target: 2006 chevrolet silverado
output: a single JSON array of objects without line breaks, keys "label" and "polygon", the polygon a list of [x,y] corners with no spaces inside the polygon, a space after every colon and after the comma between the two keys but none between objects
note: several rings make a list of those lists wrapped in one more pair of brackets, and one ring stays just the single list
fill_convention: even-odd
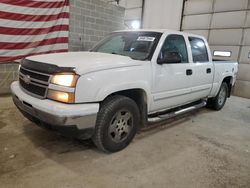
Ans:
[{"label": "2006 chevrolet silverado", "polygon": [[189,111],[206,106],[219,110],[223,107],[235,82],[238,66],[238,62],[213,61],[208,44],[205,38],[191,34],[167,30],[139,30],[137,31],[120,31],[112,33],[98,44],[89,52],[75,52],[41,55],[28,57],[22,61],[19,72],[19,81],[12,83],[11,88],[13,95],[13,100],[19,110],[30,120],[41,126],[53,129],[65,134],[84,139],[92,138],[98,148],[106,152],[115,152],[123,149],[131,142],[140,127],[146,126],[152,122],[158,122]]}]

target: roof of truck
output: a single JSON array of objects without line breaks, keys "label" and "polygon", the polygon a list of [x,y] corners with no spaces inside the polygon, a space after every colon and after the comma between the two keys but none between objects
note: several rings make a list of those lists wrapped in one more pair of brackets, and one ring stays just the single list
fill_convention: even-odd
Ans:
[{"label": "roof of truck", "polygon": [[176,30],[164,29],[126,29],[128,30],[123,30],[113,31],[116,32],[158,32],[160,33],[169,32],[184,33]]},{"label": "roof of truck", "polygon": [[167,29],[137,29],[135,30],[129,29],[127,30],[123,30],[113,31],[116,32],[151,32],[166,33],[170,33],[181,34],[190,36],[194,36],[205,39],[205,37],[200,35],[189,33],[184,32],[175,30]]}]

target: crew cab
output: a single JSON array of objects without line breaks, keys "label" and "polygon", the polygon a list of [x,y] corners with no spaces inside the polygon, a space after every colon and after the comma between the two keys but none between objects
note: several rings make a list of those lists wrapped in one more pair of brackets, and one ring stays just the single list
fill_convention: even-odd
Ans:
[{"label": "crew cab", "polygon": [[218,61],[213,61],[209,46],[205,38],[197,35],[168,30],[138,30],[134,31],[121,31],[113,32],[88,52],[75,52],[48,54],[26,57],[21,63],[19,71],[19,80],[12,83],[11,88],[15,105],[28,119],[40,126],[54,130],[66,135],[83,139],[92,139],[99,149],[106,152],[115,152],[123,149],[131,142],[138,130],[142,127],[148,126],[152,123],[158,122],[189,111],[206,106],[216,110],[222,109],[234,85],[238,68],[238,62]]}]

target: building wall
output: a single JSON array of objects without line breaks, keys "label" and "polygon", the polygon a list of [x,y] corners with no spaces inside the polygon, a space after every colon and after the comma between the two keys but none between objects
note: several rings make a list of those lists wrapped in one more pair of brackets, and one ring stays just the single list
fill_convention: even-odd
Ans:
[{"label": "building wall", "polygon": [[0,94],[6,94],[10,92],[10,85],[13,81],[17,79],[17,72],[19,64],[17,63],[9,63],[7,64],[0,64]]},{"label": "building wall", "polygon": [[[124,7],[125,9],[125,21],[127,28],[132,28],[132,21],[138,21],[142,22],[141,27],[141,28],[150,29],[169,29],[180,30],[182,10],[183,4],[183,0],[144,0],[143,4],[143,0],[119,0],[119,6]],[[113,0],[104,0],[107,2],[117,5],[117,1]],[[141,20],[142,16],[144,18]]]},{"label": "building wall", "polygon": [[[103,0],[111,4],[117,5],[125,8],[125,19],[124,17],[125,27],[128,29],[132,28],[132,25],[133,21],[138,21],[140,23],[142,22],[143,3],[143,0],[119,0],[119,1],[118,5],[116,0]],[[140,24],[140,28],[141,26],[142,28],[142,24]]]},{"label": "building wall", "polygon": [[143,0],[120,0],[119,3],[120,6],[125,7],[125,23],[127,28],[132,28],[132,25],[133,21],[138,21],[140,23],[140,27],[142,27],[142,22],[143,4]]},{"label": "building wall", "polygon": [[240,96],[250,98],[250,29],[250,0],[187,0],[185,3],[185,7],[182,28],[182,30],[193,33],[202,35],[206,37],[210,45],[212,52],[217,51],[226,51],[231,52],[231,57],[220,57],[214,56],[214,58],[219,59],[223,59],[235,61],[239,61],[239,73],[237,79],[236,85],[234,90],[234,94]]},{"label": "building wall", "polygon": [[[124,28],[124,15],[125,9],[108,3],[104,1],[98,0],[70,0],[70,17],[69,24],[70,28],[69,35],[69,50],[72,51],[88,50],[98,41],[102,39],[105,35],[115,30],[119,30]],[[6,94],[10,92],[10,85],[13,81],[17,79],[17,72],[19,64],[17,63],[9,63],[7,64],[0,64],[0,94]]]},{"label": "building wall", "polygon": [[169,29],[180,30],[181,20],[183,1],[184,0],[145,0],[144,10],[143,23],[143,28],[147,28],[152,29],[156,28],[165,29]]},{"label": "building wall", "polygon": [[125,9],[121,7],[111,4],[105,1],[95,0],[70,0],[70,18],[69,22],[70,26],[69,39],[69,50],[72,51],[88,50],[89,49],[106,35],[111,32],[115,30],[120,30],[125,28],[124,23],[124,14]]}]

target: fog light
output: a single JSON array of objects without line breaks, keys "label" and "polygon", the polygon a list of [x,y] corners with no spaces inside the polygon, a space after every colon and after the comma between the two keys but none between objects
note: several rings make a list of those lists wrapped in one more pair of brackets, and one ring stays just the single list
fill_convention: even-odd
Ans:
[{"label": "fog light", "polygon": [[74,103],[75,101],[75,95],[74,93],[66,92],[59,91],[53,90],[48,90],[48,93],[47,98],[55,100],[60,102],[69,103]]}]

